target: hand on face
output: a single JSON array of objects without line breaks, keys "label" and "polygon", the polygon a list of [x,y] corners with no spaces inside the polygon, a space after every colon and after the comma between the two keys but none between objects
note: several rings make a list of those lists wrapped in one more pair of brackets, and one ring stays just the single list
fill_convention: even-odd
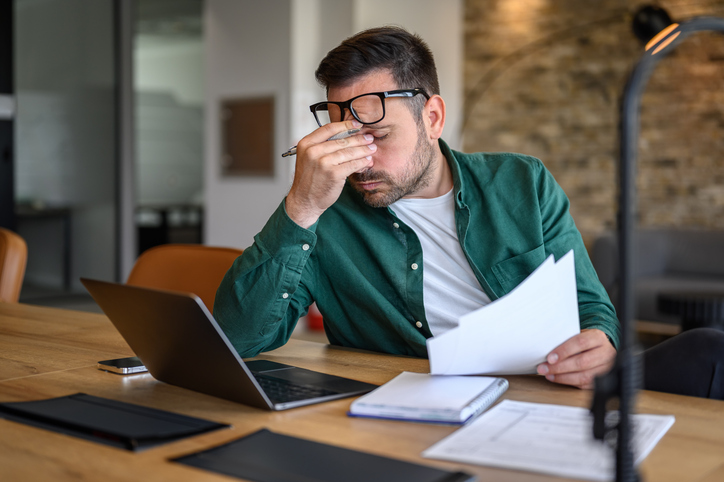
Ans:
[{"label": "hand on face", "polygon": [[361,124],[355,120],[325,124],[301,140],[297,145],[297,156],[294,180],[285,204],[287,213],[292,220],[302,227],[307,228],[316,222],[320,215],[336,201],[341,193],[347,178],[351,174],[365,169],[373,164],[372,155],[378,147],[373,143],[374,137],[368,134],[361,134],[339,140],[327,141],[332,136],[350,129],[360,128]]},{"label": "hand on face", "polygon": [[616,351],[604,333],[597,329],[583,329],[581,333],[572,337],[554,349],[547,357],[547,362],[540,364],[537,368],[538,374],[545,375],[549,381],[588,389],[593,387],[595,377],[609,371],[615,361]]}]

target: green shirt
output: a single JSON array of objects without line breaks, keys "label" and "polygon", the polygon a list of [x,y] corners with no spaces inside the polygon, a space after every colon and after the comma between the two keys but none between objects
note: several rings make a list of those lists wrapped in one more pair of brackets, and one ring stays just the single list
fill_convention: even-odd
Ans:
[{"label": "green shirt", "polygon": [[[250,246],[235,262],[221,283],[215,299],[214,316],[241,356],[248,357],[282,346],[287,342],[299,318],[305,315],[310,304],[315,300],[324,318],[324,327],[330,343],[387,353],[427,357],[426,338],[432,336],[426,319],[423,298],[423,272],[422,249],[416,234],[388,208],[371,208],[348,183],[338,199],[309,230],[300,227],[287,216],[283,201]],[[454,180],[455,218],[459,242],[482,289],[494,300],[511,291],[552,253],[558,259],[570,250],[574,250],[581,328],[599,328],[617,347],[620,329],[613,307],[593,268],[579,233],[569,212],[569,200],[539,159],[511,153],[486,153],[466,154],[453,151],[441,140],[440,147],[450,166]]]}]

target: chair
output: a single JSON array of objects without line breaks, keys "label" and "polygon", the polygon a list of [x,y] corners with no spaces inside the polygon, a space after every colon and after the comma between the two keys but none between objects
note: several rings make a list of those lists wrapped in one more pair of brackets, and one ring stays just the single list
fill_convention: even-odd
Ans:
[{"label": "chair", "polygon": [[23,238],[15,233],[4,228],[0,228],[0,302],[17,302],[19,298],[27,261],[27,245]]},{"label": "chair", "polygon": [[215,247],[191,244],[167,244],[151,248],[142,253],[137,260],[126,282],[130,285],[194,293],[199,296],[209,310],[213,312],[213,305],[216,292],[225,274],[231,266],[236,258],[242,254],[243,250],[231,248]]}]

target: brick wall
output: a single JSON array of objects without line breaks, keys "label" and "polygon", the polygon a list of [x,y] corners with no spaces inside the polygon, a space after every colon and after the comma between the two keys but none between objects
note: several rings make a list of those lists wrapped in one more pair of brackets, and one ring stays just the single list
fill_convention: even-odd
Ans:
[{"label": "brick wall", "polygon": [[[464,149],[468,151],[514,151],[536,156],[544,162],[571,199],[571,212],[587,244],[603,231],[614,229],[617,208],[618,120],[619,101],[627,77],[644,49],[631,30],[632,12],[645,3],[620,0],[465,0],[465,98]],[[638,190],[639,223],[643,226],[675,226],[708,229],[724,229],[724,35],[703,33],[691,35],[668,57],[659,63],[643,96],[639,147]],[[724,0],[663,0],[655,3],[666,9],[674,21],[701,15],[724,16]]]}]

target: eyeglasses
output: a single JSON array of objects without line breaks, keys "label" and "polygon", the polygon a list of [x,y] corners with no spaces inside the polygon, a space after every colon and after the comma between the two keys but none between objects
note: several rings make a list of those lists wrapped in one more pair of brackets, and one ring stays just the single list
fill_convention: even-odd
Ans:
[{"label": "eyeglasses", "polygon": [[381,121],[385,115],[385,98],[399,97],[408,98],[412,98],[419,94],[423,95],[428,99],[431,97],[421,88],[415,88],[363,94],[355,97],[344,102],[337,102],[327,101],[314,104],[310,106],[310,110],[313,114],[319,126],[321,127],[331,122],[338,122],[344,120],[344,110],[347,109],[353,116],[358,121],[363,124],[373,124]]}]

